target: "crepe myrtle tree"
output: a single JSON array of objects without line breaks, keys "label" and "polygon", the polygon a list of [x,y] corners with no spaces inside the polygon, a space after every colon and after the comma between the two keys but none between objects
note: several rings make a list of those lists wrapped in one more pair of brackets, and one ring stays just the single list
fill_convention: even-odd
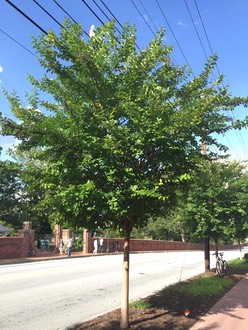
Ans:
[{"label": "crepe myrtle tree", "polygon": [[[27,103],[23,104],[15,93],[6,93],[13,113],[18,120],[3,118],[3,134],[14,135],[21,143],[16,147],[20,150],[36,149],[32,156],[46,163],[38,179],[45,192],[41,205],[51,211],[50,215],[60,221],[68,221],[71,225],[89,228],[111,226],[122,229],[124,234],[123,295],[121,311],[121,328],[128,328],[129,249],[130,235],[133,227],[142,227],[151,216],[159,215],[162,209],[173,205],[174,192],[183,180],[187,179],[201,154],[201,147],[204,128],[204,141],[219,148],[224,148],[212,137],[212,133],[222,133],[231,128],[232,122],[224,112],[248,101],[244,98],[232,97],[222,85],[222,76],[216,81],[210,81],[211,72],[216,63],[217,56],[211,57],[198,77],[190,78],[190,73],[186,68],[175,65],[169,57],[173,47],[164,45],[164,31],[160,31],[145,49],[136,49],[136,29],[126,24],[118,35],[113,21],[97,29],[89,40],[84,38],[82,27],[65,20],[61,33],[57,36],[53,31],[32,40],[45,73],[42,79],[28,78],[37,91],[27,97]],[[45,99],[41,99],[41,91],[43,95],[50,95]]]},{"label": "crepe myrtle tree", "polygon": [[[248,226],[247,219],[247,190],[248,184],[247,179],[247,175],[244,171],[243,166],[236,162],[205,161],[200,164],[192,177],[192,182],[188,193],[183,204],[181,203],[184,216],[184,225],[191,234],[191,239],[199,239],[208,238],[215,242],[216,246],[216,252],[218,252],[218,241],[231,242],[234,240],[243,241],[247,236],[247,230]],[[209,267],[210,253],[205,260]],[[211,268],[205,266],[205,272]]]}]

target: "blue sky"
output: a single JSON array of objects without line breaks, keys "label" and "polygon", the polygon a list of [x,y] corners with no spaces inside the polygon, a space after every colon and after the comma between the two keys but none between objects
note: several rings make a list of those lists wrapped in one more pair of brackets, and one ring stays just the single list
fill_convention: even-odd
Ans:
[{"label": "blue sky", "polygon": [[[213,74],[218,77],[218,70],[225,75],[224,83],[229,85],[229,89],[232,94],[238,96],[248,96],[248,63],[247,59],[248,43],[248,27],[247,22],[248,0],[210,0],[206,1],[198,0],[85,0],[88,5],[105,24],[108,20],[96,5],[97,3],[109,18],[113,18],[104,5],[108,7],[121,24],[128,22],[137,26],[137,43],[140,48],[146,47],[153,37],[154,33],[162,27],[166,28],[166,38],[165,43],[173,45],[174,49],[172,55],[176,63],[180,65],[189,64],[196,76],[203,68],[207,56],[211,55],[211,50],[219,55],[218,67]],[[42,72],[31,45],[31,35],[37,36],[43,33],[38,28],[9,4],[6,0],[2,0],[0,6],[0,85],[9,91],[15,90],[24,101],[25,91],[29,93],[32,87],[27,80],[27,72],[38,78],[42,76]],[[60,26],[39,7],[37,3],[44,7],[55,19],[61,23],[66,15],[59,7],[56,2],[76,21],[81,23],[88,34],[92,24],[98,27],[102,24],[82,0],[24,0],[11,0],[11,2],[45,30],[52,29],[59,33]],[[233,131],[220,138],[221,142],[228,146],[231,157],[240,160],[248,160],[248,130],[244,129],[240,131]],[[0,112],[8,116],[10,115],[9,105],[1,92],[0,94]],[[241,119],[248,114],[247,109],[240,107],[233,112],[233,117]],[[5,150],[14,143],[13,138],[0,137],[0,144]],[[6,157],[4,151],[1,156],[2,161]]]}]

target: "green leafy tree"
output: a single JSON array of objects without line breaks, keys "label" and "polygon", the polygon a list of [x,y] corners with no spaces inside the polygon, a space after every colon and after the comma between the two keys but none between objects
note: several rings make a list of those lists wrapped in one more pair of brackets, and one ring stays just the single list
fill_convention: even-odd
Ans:
[{"label": "green leafy tree", "polygon": [[40,184],[40,177],[42,174],[42,169],[45,165],[43,161],[35,160],[35,155],[32,154],[37,152],[37,150],[21,151],[17,150],[15,153],[15,162],[19,164],[20,170],[19,177],[22,183],[21,187],[24,197],[23,202],[25,202],[25,212],[24,212],[25,220],[32,221],[32,226],[35,231],[35,238],[44,238],[48,234],[52,234],[51,225],[46,212],[44,212],[41,202],[43,199],[44,194],[44,190]]},{"label": "green leafy tree", "polygon": [[245,168],[239,165],[236,169],[236,175],[231,178],[227,181],[226,186],[226,200],[229,205],[229,209],[227,213],[228,221],[228,225],[225,229],[225,232],[229,240],[233,239],[233,241],[237,242],[239,246],[241,253],[241,242],[243,242],[247,239],[248,235],[248,202],[247,198],[248,188],[248,175]]},{"label": "green leafy tree", "polygon": [[39,168],[38,166],[31,166],[31,162],[25,165],[24,158],[20,157],[14,161],[4,161],[0,162],[0,219],[1,223],[8,225],[16,229],[21,229],[24,221],[31,221],[37,238],[51,233],[51,227],[47,218],[37,206],[42,197],[42,192],[39,186],[38,176]]},{"label": "green leafy tree", "polygon": [[247,226],[247,204],[246,200],[247,194],[247,182],[243,172],[243,167],[234,162],[227,163],[217,162],[210,162],[208,161],[201,164],[196,171],[193,182],[190,188],[189,194],[185,204],[185,209],[186,221],[185,226],[191,230],[191,239],[195,240],[199,239],[208,238],[212,239],[216,244],[220,241],[225,242],[232,241],[233,238],[240,239],[244,239],[248,233],[245,229]]},{"label": "green leafy tree", "polygon": [[[4,134],[12,134],[20,140],[19,150],[36,150],[33,156],[36,160],[43,161],[45,166],[41,168],[42,174],[38,178],[40,187],[44,190],[44,196],[40,204],[56,221],[67,222],[72,226],[84,227],[89,229],[109,227],[122,228],[124,237],[123,292],[121,315],[121,328],[128,328],[129,239],[132,229],[142,227],[151,216],[161,215],[161,210],[173,206],[175,191],[181,182],[188,179],[188,175],[201,155],[202,132],[204,127],[204,140],[209,144],[213,144],[220,148],[224,148],[212,137],[212,133],[221,133],[232,127],[231,119],[222,112],[248,101],[246,99],[231,97],[222,85],[222,77],[212,83],[209,78],[217,59],[214,55],[206,64],[204,69],[200,75],[190,80],[190,73],[174,64],[170,59],[171,48],[164,45],[164,31],[159,32],[145,50],[136,50],[136,30],[127,24],[120,34],[116,34],[114,23],[110,23],[98,29],[90,40],[84,40],[82,27],[66,21],[59,37],[52,30],[46,35],[32,41],[40,57],[40,64],[46,71],[41,81],[29,76],[30,81],[38,92],[28,98],[28,106],[23,104],[15,93],[6,93],[11,105],[12,110],[18,121],[3,118],[2,122]],[[50,94],[51,98],[42,101],[39,95],[39,91]]]},{"label": "green leafy tree", "polygon": [[24,214],[23,214],[25,206],[23,202],[23,196],[21,188],[21,182],[19,176],[20,170],[18,164],[10,161],[1,161],[0,164],[0,220],[2,224],[8,225],[16,229],[20,229],[24,220]]}]

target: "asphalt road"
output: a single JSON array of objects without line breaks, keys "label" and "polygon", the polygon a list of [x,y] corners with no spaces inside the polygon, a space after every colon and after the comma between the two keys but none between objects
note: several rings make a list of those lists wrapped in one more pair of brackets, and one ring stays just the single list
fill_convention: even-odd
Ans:
[{"label": "asphalt road", "polygon": [[[1,288],[0,311],[0,330],[52,330],[65,329],[71,325],[85,321],[119,307],[121,303],[122,270],[123,256],[119,254],[93,257],[77,258],[44,261],[0,266],[0,282]],[[168,285],[194,276],[204,271],[204,257],[203,252],[184,252],[149,253],[135,254],[130,255],[130,301],[149,295]],[[226,259],[235,258],[239,256],[237,251],[225,254]]]}]

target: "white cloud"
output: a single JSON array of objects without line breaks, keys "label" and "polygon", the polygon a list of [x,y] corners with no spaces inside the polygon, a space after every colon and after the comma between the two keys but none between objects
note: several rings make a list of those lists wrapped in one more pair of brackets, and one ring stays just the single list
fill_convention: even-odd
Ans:
[{"label": "white cloud", "polygon": [[177,23],[177,25],[183,27],[187,27],[188,25],[182,21],[180,19]]},{"label": "white cloud", "polygon": [[3,68],[0,64],[0,73],[3,72]]}]

